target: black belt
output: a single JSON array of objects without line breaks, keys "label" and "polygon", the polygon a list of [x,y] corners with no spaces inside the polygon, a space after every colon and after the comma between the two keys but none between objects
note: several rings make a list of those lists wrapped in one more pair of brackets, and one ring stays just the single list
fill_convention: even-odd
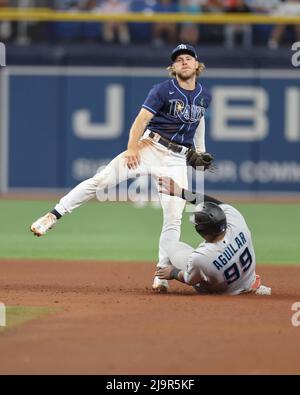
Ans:
[{"label": "black belt", "polygon": [[151,138],[156,142],[164,146],[172,151],[176,153],[186,153],[188,149],[187,147],[180,145],[179,145],[168,140],[156,133],[152,131],[150,131],[149,136]]}]

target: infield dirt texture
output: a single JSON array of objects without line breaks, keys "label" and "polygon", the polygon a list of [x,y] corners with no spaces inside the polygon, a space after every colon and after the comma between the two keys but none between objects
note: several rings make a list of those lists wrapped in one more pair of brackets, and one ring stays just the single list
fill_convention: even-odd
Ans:
[{"label": "infield dirt texture", "polygon": [[[263,283],[272,287],[273,296],[202,296],[195,294],[192,288],[173,281],[168,295],[153,294],[151,290],[157,246],[161,223],[161,211],[149,208],[137,209],[128,204],[88,204],[67,218],[42,239],[33,238],[28,229],[31,222],[52,207],[49,202],[0,201],[2,227],[0,237],[0,301],[9,306],[31,306],[46,307],[51,312],[0,333],[1,366],[0,374],[188,374],[242,373],[247,374],[299,374],[300,326],[292,326],[292,304],[300,301],[299,231],[299,205],[295,204],[248,204],[236,205],[246,217],[253,233],[258,262],[257,271],[262,277]],[[183,239],[195,245],[197,238],[187,220],[188,214],[184,214]]]}]

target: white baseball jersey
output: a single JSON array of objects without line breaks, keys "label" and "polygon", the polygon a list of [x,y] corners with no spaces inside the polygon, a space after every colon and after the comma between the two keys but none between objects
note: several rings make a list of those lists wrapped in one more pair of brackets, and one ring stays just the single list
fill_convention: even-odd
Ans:
[{"label": "white baseball jersey", "polygon": [[256,263],[254,250],[252,242],[251,233],[243,217],[239,211],[233,207],[227,204],[220,204],[220,206],[226,214],[227,222],[227,227],[225,237],[220,241],[216,243],[203,242],[190,256],[188,262],[186,270],[184,272],[184,279],[187,284],[196,285],[195,289],[199,292],[226,293],[233,295],[249,291],[252,285],[255,281],[255,269]]}]

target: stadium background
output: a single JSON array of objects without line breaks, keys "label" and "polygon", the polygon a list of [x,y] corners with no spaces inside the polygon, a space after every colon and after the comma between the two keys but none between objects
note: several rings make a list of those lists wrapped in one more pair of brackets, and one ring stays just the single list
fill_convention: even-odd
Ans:
[{"label": "stadium background", "polygon": [[[39,240],[33,238],[28,229],[31,222],[52,207],[58,196],[92,174],[126,147],[129,128],[149,89],[156,83],[166,78],[170,51],[187,34],[207,68],[203,75],[203,82],[213,94],[212,104],[207,116],[206,147],[216,155],[217,172],[206,174],[205,185],[207,191],[235,204],[245,216],[253,233],[259,270],[274,289],[278,312],[274,319],[267,302],[261,304],[262,313],[291,339],[289,319],[290,304],[299,298],[296,277],[299,262],[298,225],[300,217],[299,200],[300,167],[299,158],[300,124],[300,96],[299,69],[292,64],[292,43],[300,40],[296,28],[300,20],[287,20],[288,14],[275,14],[277,25],[272,13],[286,2],[266,1],[247,2],[238,8],[235,2],[190,2],[191,17],[205,18],[198,22],[185,20],[172,25],[171,20],[160,27],[159,17],[180,19],[187,3],[133,1],[124,3],[129,11],[144,12],[139,23],[124,21],[128,32],[110,42],[104,34],[106,19],[94,7],[94,2],[1,1],[0,6],[18,7],[19,11],[28,11],[26,7],[51,7],[44,15],[33,14],[44,9],[30,10],[28,17],[20,17],[15,10],[0,9],[0,40],[6,44],[6,67],[0,67],[0,201],[1,223],[0,231],[1,283],[0,301],[8,305],[9,327],[40,316],[42,311],[33,311],[37,307],[55,312],[58,302],[64,312],[80,307],[72,297],[79,293],[92,297],[84,302],[102,323],[108,311],[101,304],[107,303],[116,314],[121,314],[114,294],[119,290],[118,300],[127,293],[142,304],[143,298],[164,311],[173,300],[156,301],[149,295],[161,223],[161,211],[155,205],[147,204],[91,202],[63,220],[53,232]],[[106,363],[100,358],[102,344],[86,369],[77,360],[61,365],[54,358],[31,354],[33,364],[24,364],[24,356],[21,351],[16,366],[9,359],[1,372],[52,372],[143,373],[280,372],[296,373],[298,368],[292,364],[297,351],[283,342],[285,356],[291,362],[285,367],[278,362],[272,353],[255,369],[255,356],[249,358],[244,367],[232,366],[232,370],[213,359],[210,368],[199,363],[199,371],[172,361],[170,369],[163,359],[158,364],[152,354],[148,368],[143,357],[144,371],[136,360],[117,364],[113,350]],[[198,239],[184,214],[182,239],[196,246]],[[189,293],[179,285],[174,292],[183,296],[179,306],[185,310]],[[232,24],[228,12],[243,11],[247,14],[234,16],[250,23]],[[78,259],[97,280],[79,275]],[[238,309],[246,304],[251,311],[253,301],[238,300]],[[289,25],[280,38],[275,26]],[[222,298],[223,308],[230,310],[234,303]],[[68,21],[59,20],[53,9],[59,9]],[[92,298],[100,302],[103,309],[100,317]],[[195,310],[188,311],[187,320],[194,322]],[[257,333],[249,332],[249,339],[255,340],[264,330]],[[106,265],[105,261],[123,262],[122,266]],[[202,307],[202,318],[212,310]],[[140,263],[135,270],[128,262]],[[214,300],[207,300],[207,306],[214,306]],[[125,312],[129,301],[121,302]],[[154,350],[163,346],[154,341]],[[100,20],[84,21],[85,16]],[[293,281],[288,278],[288,272],[294,273]],[[114,274],[114,281],[110,281],[108,272]],[[59,260],[68,260],[68,268]],[[220,322],[220,328],[226,328],[226,322]],[[211,23],[216,11],[218,20]],[[232,315],[233,323],[240,318]],[[154,18],[151,23],[142,19]],[[263,16],[263,23],[256,23]]]}]

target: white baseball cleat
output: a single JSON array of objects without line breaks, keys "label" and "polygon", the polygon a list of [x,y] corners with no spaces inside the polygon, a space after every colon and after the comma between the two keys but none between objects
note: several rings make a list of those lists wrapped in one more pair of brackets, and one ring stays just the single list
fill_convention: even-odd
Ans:
[{"label": "white baseball cleat", "polygon": [[57,219],[55,215],[51,213],[47,213],[46,215],[42,217],[37,220],[31,225],[30,229],[34,234],[35,235],[39,237],[42,236],[57,223]]},{"label": "white baseball cleat", "polygon": [[255,294],[258,295],[271,295],[271,288],[263,285],[261,285],[255,290]]},{"label": "white baseball cleat", "polygon": [[167,293],[168,291],[169,286],[168,281],[163,279],[159,279],[156,275],[154,278],[154,280],[152,286],[152,290],[157,293]]}]

